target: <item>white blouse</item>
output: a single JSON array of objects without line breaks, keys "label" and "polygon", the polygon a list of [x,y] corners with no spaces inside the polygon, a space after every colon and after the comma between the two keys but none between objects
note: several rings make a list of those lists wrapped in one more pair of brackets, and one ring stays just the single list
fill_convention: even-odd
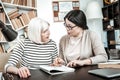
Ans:
[{"label": "white blouse", "polygon": [[80,57],[80,49],[81,45],[80,47],[81,43],[82,35],[81,33],[78,37],[70,37],[68,46],[65,53],[66,57],[68,61],[68,62],[74,60],[81,58]]}]

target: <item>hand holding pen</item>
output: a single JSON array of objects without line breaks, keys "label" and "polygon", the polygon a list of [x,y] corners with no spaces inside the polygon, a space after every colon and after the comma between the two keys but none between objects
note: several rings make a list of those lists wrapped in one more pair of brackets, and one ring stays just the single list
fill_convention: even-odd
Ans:
[{"label": "hand holding pen", "polygon": [[50,65],[55,66],[60,66],[65,64],[64,60],[58,57],[53,61],[54,62]]}]

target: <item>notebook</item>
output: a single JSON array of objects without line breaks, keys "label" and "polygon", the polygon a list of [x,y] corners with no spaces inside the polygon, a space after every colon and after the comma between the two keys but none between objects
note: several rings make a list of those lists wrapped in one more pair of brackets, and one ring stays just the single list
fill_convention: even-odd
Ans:
[{"label": "notebook", "polygon": [[89,70],[88,73],[96,75],[107,78],[111,78],[118,77],[120,76],[120,69],[108,68],[105,68],[101,69]]},{"label": "notebook", "polygon": [[41,64],[40,69],[51,75],[56,75],[65,73],[74,72],[75,70],[76,69],[65,66],[57,66],[59,67],[55,66],[43,65],[42,66]]}]

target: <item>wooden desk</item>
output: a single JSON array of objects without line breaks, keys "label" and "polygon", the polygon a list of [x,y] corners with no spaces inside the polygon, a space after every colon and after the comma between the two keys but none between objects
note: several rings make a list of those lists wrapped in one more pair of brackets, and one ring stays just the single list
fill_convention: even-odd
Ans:
[{"label": "wooden desk", "polygon": [[[61,74],[59,75],[55,75],[53,76],[46,73],[40,70],[30,70],[31,74],[31,76],[29,78],[25,79],[21,79],[17,76],[19,75],[13,75],[13,74],[11,75],[15,78],[13,80],[120,80],[120,76],[119,78],[112,79],[108,79],[97,76],[90,74],[88,74],[88,70],[95,69],[98,67],[96,66],[86,66],[82,67],[78,69],[77,68],[75,72]],[[7,80],[11,80],[13,79],[8,78],[10,79],[4,79]],[[5,73],[4,76],[6,75]]]}]

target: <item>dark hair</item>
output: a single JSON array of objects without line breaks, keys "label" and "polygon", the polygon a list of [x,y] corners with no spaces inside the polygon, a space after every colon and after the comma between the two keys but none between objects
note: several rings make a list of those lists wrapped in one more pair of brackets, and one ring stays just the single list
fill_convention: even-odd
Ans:
[{"label": "dark hair", "polygon": [[68,12],[64,18],[64,22],[66,19],[66,18],[73,23],[77,25],[75,26],[78,26],[85,30],[86,29],[88,29],[86,18],[86,17],[83,11],[79,10],[70,10],[72,11]]}]

